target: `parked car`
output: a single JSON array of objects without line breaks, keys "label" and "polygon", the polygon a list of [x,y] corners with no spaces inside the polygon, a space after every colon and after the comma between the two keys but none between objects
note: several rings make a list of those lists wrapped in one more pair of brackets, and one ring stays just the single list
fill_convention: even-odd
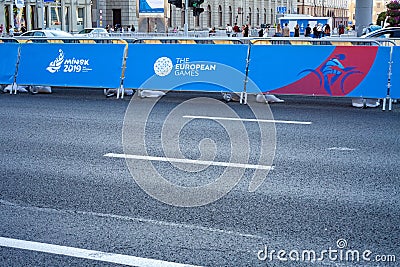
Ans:
[{"label": "parked car", "polygon": [[59,30],[32,30],[28,31],[18,36],[21,37],[38,37],[55,38],[73,37],[73,35],[67,32]]},{"label": "parked car", "polygon": [[80,37],[105,37],[109,36],[109,35],[106,29],[102,28],[86,28],[80,31],[76,34],[73,36]]},{"label": "parked car", "polygon": [[373,31],[365,35],[361,36],[361,38],[399,38],[400,40],[400,27],[385,27],[387,28],[382,28],[378,30]]},{"label": "parked car", "polygon": [[395,45],[399,46],[400,44],[400,27],[387,27],[369,33],[365,35],[361,36],[361,38],[373,38],[377,41],[381,43],[381,45],[388,45],[390,46]]}]

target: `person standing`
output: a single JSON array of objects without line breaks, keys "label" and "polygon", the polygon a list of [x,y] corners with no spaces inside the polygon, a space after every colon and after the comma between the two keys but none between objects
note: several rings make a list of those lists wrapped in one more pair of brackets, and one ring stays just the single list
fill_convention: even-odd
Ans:
[{"label": "person standing", "polygon": [[285,23],[285,25],[283,29],[283,37],[290,37],[290,30],[287,23]]},{"label": "person standing", "polygon": [[228,23],[226,27],[226,33],[228,37],[230,37],[232,33],[233,29],[231,25]]},{"label": "person standing", "polygon": [[331,34],[331,29],[329,24],[326,24],[324,27],[324,36],[330,36]]},{"label": "person standing", "polygon": [[243,32],[243,37],[249,37],[249,26],[247,23],[244,27]]},{"label": "person standing", "polygon": [[311,35],[311,29],[310,24],[307,24],[307,26],[305,30],[305,37],[310,37]]},{"label": "person standing", "polygon": [[9,28],[9,36],[12,37],[14,36],[14,29],[12,25],[10,25]]},{"label": "person standing", "polygon": [[238,25],[237,24],[236,22],[233,28],[233,35],[232,36],[236,37],[240,31],[240,29]]},{"label": "person standing", "polygon": [[282,30],[280,24],[278,24],[276,29],[275,36],[276,37],[282,37]]},{"label": "person standing", "polygon": [[300,28],[298,24],[296,24],[296,26],[294,28],[294,37],[300,37]]},{"label": "person standing", "polygon": [[318,24],[317,29],[317,38],[321,38],[323,34],[322,24]]}]

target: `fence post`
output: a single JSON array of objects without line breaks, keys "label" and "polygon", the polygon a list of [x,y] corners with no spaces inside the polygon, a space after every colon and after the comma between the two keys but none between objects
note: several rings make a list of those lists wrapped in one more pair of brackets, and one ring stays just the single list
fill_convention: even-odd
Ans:
[{"label": "fence post", "polygon": [[389,63],[388,74],[387,92],[387,95],[385,99],[384,97],[382,110],[385,111],[386,109],[386,102],[389,101],[388,106],[388,110],[391,111],[392,109],[392,100],[390,95],[391,83],[392,70],[393,58],[392,59],[393,51],[393,46],[391,46],[390,49],[390,53],[389,60],[388,65]]}]

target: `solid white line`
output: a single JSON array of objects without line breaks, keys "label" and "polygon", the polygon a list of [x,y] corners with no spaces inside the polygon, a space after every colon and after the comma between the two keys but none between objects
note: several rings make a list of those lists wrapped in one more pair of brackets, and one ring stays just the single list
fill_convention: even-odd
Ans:
[{"label": "solid white line", "polygon": [[136,155],[124,154],[108,153],[104,155],[105,157],[130,159],[145,160],[155,161],[170,162],[190,164],[208,165],[217,166],[228,167],[241,168],[252,169],[271,170],[272,168],[271,166],[261,165],[248,164],[234,163],[226,162],[206,161],[198,160],[184,159],[174,158],[160,157],[148,156]]},{"label": "solid white line", "polygon": [[23,240],[1,237],[0,238],[0,246],[20,249],[47,253],[67,256],[86,259],[119,264],[123,264],[128,266],[147,267],[193,267],[196,265],[190,265],[145,258],[142,258],[128,255],[109,253],[99,251],[83,249],[77,248],[44,243]]},{"label": "solid white line", "polygon": [[310,125],[312,124],[312,122],[296,121],[276,120],[253,119],[234,118],[224,117],[217,117],[197,116],[193,116],[185,115],[184,118],[200,119],[217,120],[239,121],[248,122],[257,122],[274,123],[291,124]]}]

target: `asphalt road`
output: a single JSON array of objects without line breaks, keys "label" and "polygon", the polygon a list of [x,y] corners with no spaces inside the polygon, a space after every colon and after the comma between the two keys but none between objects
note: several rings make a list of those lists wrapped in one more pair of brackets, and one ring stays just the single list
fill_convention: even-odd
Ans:
[{"label": "asphalt road", "polygon": [[[255,170],[245,170],[244,175],[237,185],[219,200],[200,207],[176,207],[161,202],[145,193],[135,181],[131,173],[147,178],[148,173],[142,160],[126,161],[122,158],[103,156],[109,153],[125,154],[122,135],[130,97],[120,100],[105,97],[97,90],[81,91],[60,89],[49,95],[0,95],[1,110],[0,167],[0,266],[121,266],[113,261],[107,263],[101,255],[95,260],[87,256],[102,252],[139,257],[128,259],[138,266],[166,266],[167,262],[206,266],[397,266],[400,260],[400,107],[395,104],[392,112],[384,112],[379,109],[359,109],[351,107],[350,99],[302,97],[282,97],[287,101],[270,105],[274,119],[289,121],[294,123],[275,123],[276,137],[276,151],[266,151],[274,156],[272,169],[254,193],[247,190]],[[213,120],[196,119],[190,126],[182,128],[179,145],[182,152],[187,158],[198,159],[202,157],[198,144],[205,138],[215,141],[204,148],[205,155],[216,147],[215,161],[229,162],[229,154],[236,150],[230,146],[226,130]],[[168,93],[158,104],[147,122],[144,134],[149,155],[164,157],[160,141],[163,124],[170,111],[182,102],[200,97],[221,98],[218,94]],[[204,170],[187,173],[157,159],[153,164],[157,170],[177,184],[184,186],[197,186],[210,183],[223,172],[225,167],[210,166]],[[258,140],[250,140],[249,163],[256,164],[261,149]],[[26,241],[62,246],[58,254],[40,251],[38,243],[30,243]],[[230,101],[229,106],[244,117],[248,116],[248,108]],[[258,133],[257,123],[245,122],[250,139]],[[92,250],[84,256],[75,251],[69,257],[66,251],[70,248]],[[27,246],[24,250],[4,243],[16,239]],[[210,110],[210,106],[191,104],[194,111]],[[133,131],[141,119],[130,116]],[[135,132],[131,132],[131,146],[137,145]],[[163,261],[146,263],[141,263],[140,259],[153,259]],[[214,116],[225,117],[225,112],[219,111]],[[228,121],[226,125],[236,127],[236,122]],[[153,181],[152,188],[161,188],[158,183]],[[311,263],[313,250],[316,254],[316,261]]]}]

